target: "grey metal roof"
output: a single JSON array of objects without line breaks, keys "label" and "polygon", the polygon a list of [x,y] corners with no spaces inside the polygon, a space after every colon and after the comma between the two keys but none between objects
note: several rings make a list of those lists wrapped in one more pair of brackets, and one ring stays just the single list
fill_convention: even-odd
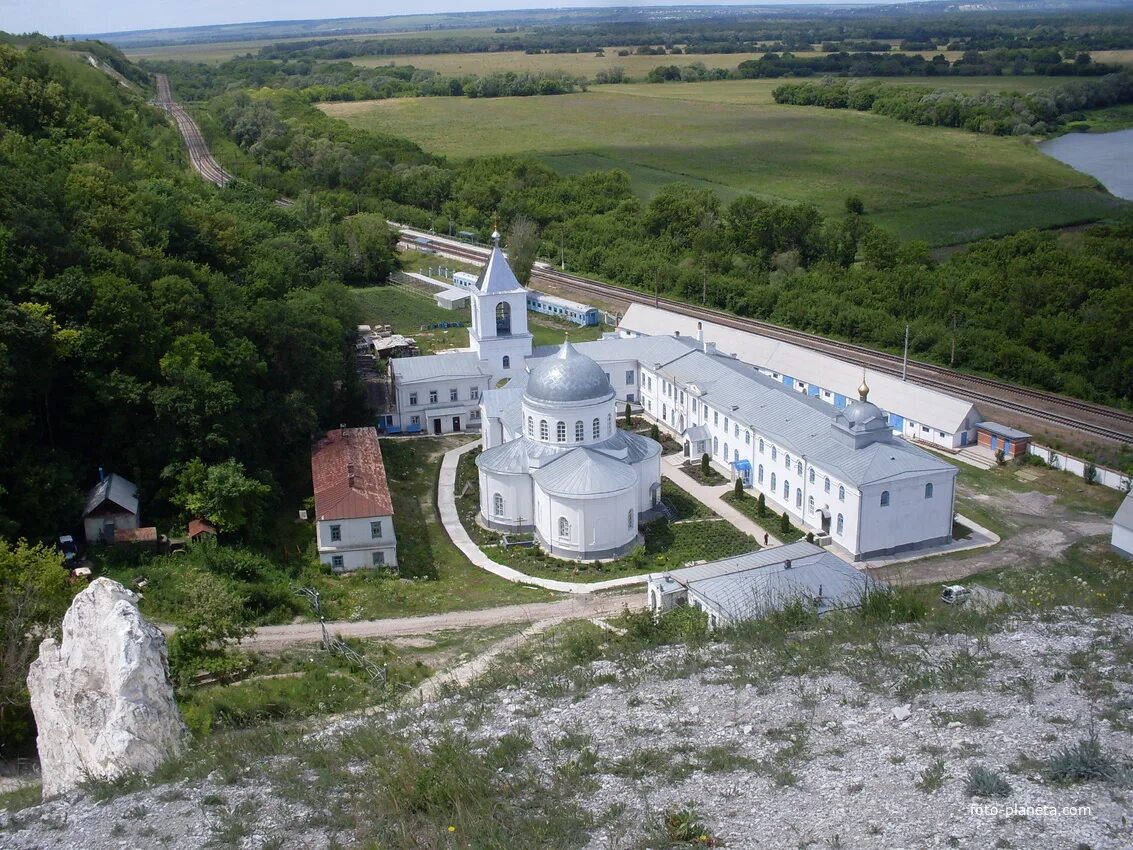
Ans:
[{"label": "grey metal roof", "polygon": [[131,514],[138,514],[139,501],[137,495],[137,488],[133,483],[119,475],[111,473],[90,490],[83,512],[84,517],[88,516],[108,500]]},{"label": "grey metal roof", "polygon": [[[661,454],[661,445],[648,437],[616,429],[614,435],[600,442],[581,447],[576,444],[546,444],[522,435],[482,452],[476,460],[478,467],[487,471],[511,474],[530,471],[539,466],[546,467],[558,457],[582,447],[609,457],[612,463],[631,465]],[[514,429],[517,434],[521,429]]]},{"label": "grey metal roof", "polygon": [[1113,518],[1113,524],[1121,528],[1129,530],[1133,530],[1133,493],[1129,493],[1125,498]]},{"label": "grey metal roof", "polygon": [[390,361],[390,365],[395,381],[402,384],[451,378],[489,377],[488,373],[484,371],[476,354],[471,352],[452,352],[438,354],[404,358],[397,358]]},{"label": "grey metal roof", "polygon": [[689,590],[715,605],[730,620],[743,620],[758,617],[796,601],[815,604],[819,614],[835,608],[854,607],[860,604],[863,596],[876,582],[828,551],[796,561],[788,569],[783,562],[690,582]]},{"label": "grey metal roof", "polygon": [[1017,429],[991,421],[983,421],[978,424],[977,428],[988,432],[997,436],[1012,440],[1018,440],[1029,439],[1032,435]]},{"label": "grey metal roof", "polygon": [[751,366],[727,355],[705,353],[686,337],[640,337],[582,343],[578,348],[596,359],[634,359],[657,370],[662,376],[684,387],[695,383],[708,405],[850,483],[858,486],[918,471],[957,472],[955,467],[898,438],[854,449],[837,440],[831,425],[838,413],[831,405],[790,389]]},{"label": "grey metal roof", "polygon": [[526,396],[536,403],[567,403],[602,400],[613,396],[614,391],[603,369],[594,360],[578,351],[568,340],[561,347],[555,356],[533,362],[527,381]]},{"label": "grey metal roof", "polygon": [[483,268],[477,281],[477,287],[481,293],[487,294],[494,293],[507,293],[524,290],[511,269],[504,254],[497,245],[493,248],[486,264]]},{"label": "grey metal roof", "polygon": [[682,435],[686,437],[691,441],[696,442],[708,440],[710,435],[706,427],[700,425],[696,425],[685,429]]},{"label": "grey metal roof", "polygon": [[532,471],[532,476],[541,489],[553,495],[581,498],[596,498],[624,491],[635,486],[637,482],[637,476],[631,466],[597,451],[581,447],[565,452],[561,457],[547,465]]},{"label": "grey metal roof", "polygon": [[513,379],[505,387],[481,391],[481,403],[484,418],[498,418],[513,432],[518,432],[522,430],[522,416],[521,403],[525,388],[525,380],[519,381]]},{"label": "grey metal roof", "polygon": [[562,307],[584,313],[595,308],[591,305],[532,290],[528,290],[527,296],[529,300],[533,300],[544,303]]},{"label": "grey metal roof", "polygon": [[[823,388],[850,398],[856,397],[856,388],[862,379],[861,365],[779,340],[709,322],[702,322],[704,333],[722,351],[736,354],[744,361]],[[980,417],[972,403],[871,369],[868,375],[872,400],[883,408],[909,419],[951,433],[971,427]],[[685,336],[695,334],[699,319],[644,304],[631,304],[623,317],[619,327],[634,332],[664,336],[678,330]]]},{"label": "grey metal roof", "polygon": [[475,461],[478,468],[484,471],[505,474],[529,473],[530,467],[526,438],[520,437],[481,452]]},{"label": "grey metal roof", "polygon": [[712,562],[670,571],[663,574],[652,574],[649,579],[655,579],[664,574],[683,584],[693,581],[717,577],[735,572],[741,572],[782,562],[789,558],[793,562],[809,557],[814,557],[822,554],[826,551],[814,544],[802,540],[780,546],[761,549]]}]

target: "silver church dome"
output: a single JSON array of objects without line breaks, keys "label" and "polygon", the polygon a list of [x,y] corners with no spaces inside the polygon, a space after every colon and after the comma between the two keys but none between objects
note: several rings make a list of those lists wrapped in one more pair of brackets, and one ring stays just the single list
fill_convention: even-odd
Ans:
[{"label": "silver church dome", "polygon": [[530,372],[525,393],[528,398],[537,403],[567,403],[604,400],[612,396],[614,391],[603,369],[592,359],[580,353],[567,340],[555,355],[538,360]]}]

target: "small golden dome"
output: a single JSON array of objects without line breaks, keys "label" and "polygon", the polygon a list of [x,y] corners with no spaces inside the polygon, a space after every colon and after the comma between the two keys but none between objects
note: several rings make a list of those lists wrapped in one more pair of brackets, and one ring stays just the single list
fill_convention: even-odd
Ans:
[{"label": "small golden dome", "polygon": [[868,397],[869,388],[865,381],[864,376],[861,384],[858,389],[859,397],[861,401],[866,401]]}]

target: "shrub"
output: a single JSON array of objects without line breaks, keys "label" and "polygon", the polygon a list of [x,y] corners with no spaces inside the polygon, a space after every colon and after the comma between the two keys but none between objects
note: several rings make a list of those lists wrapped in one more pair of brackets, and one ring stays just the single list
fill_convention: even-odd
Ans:
[{"label": "shrub", "polygon": [[995,459],[997,464],[1001,466],[1005,464],[1005,453],[1003,449],[997,449],[995,455]]},{"label": "shrub", "polygon": [[631,405],[627,402],[625,406],[624,413],[624,417],[625,425],[627,429],[632,427],[632,412]]},{"label": "shrub", "polygon": [[695,803],[690,801],[681,808],[670,808],[663,815],[662,824],[665,837],[671,842],[710,847],[720,846],[721,842],[711,833]]},{"label": "shrub", "polygon": [[1107,779],[1113,775],[1114,767],[1112,759],[1104,753],[1096,733],[1091,733],[1089,737],[1079,740],[1076,744],[1064,746],[1047,760],[1043,772],[1044,777],[1049,781],[1061,784],[1066,784]]},{"label": "shrub", "polygon": [[652,423],[650,430],[650,437],[655,441],[660,441],[660,434],[659,427],[656,423]]},{"label": "shrub", "polygon": [[1086,463],[1084,468],[1083,477],[1087,484],[1093,485],[1097,482],[1098,476],[1098,472],[1096,464],[1091,461]]},{"label": "shrub", "polygon": [[742,478],[737,478],[734,483],[734,494],[737,498],[741,498],[743,495],[743,482]]},{"label": "shrub", "polygon": [[916,784],[917,789],[925,793],[933,793],[942,788],[945,777],[945,765],[944,761],[940,759],[936,759],[928,766],[923,770]]},{"label": "shrub", "polygon": [[792,528],[789,515],[785,510],[781,516],[780,525],[780,529],[783,534],[789,534]]},{"label": "shrub", "polygon": [[708,475],[710,471],[710,457],[707,452],[702,455],[700,463],[701,471],[704,476]]},{"label": "shrub", "polygon": [[767,512],[765,495],[761,492],[758,497],[757,502],[757,512],[759,517],[765,517]]},{"label": "shrub", "polygon": [[979,797],[1006,797],[1010,795],[1011,788],[1008,782],[997,772],[981,765],[975,765],[970,768],[968,777],[966,781],[966,792],[968,796]]}]

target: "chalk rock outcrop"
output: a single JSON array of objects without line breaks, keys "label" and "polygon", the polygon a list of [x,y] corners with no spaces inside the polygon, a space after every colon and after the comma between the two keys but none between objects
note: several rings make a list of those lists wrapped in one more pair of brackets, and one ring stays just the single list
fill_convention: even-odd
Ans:
[{"label": "chalk rock outcrop", "polygon": [[166,642],[161,632],[143,618],[137,606],[137,597],[117,582],[99,577],[75,598],[63,621],[62,644],[48,638],[41,643],[39,657],[31,666],[27,681],[36,720],[44,799],[66,792],[88,779],[112,780],[128,773],[147,773],[181,750],[188,733],[176,705],[168,669]]}]

